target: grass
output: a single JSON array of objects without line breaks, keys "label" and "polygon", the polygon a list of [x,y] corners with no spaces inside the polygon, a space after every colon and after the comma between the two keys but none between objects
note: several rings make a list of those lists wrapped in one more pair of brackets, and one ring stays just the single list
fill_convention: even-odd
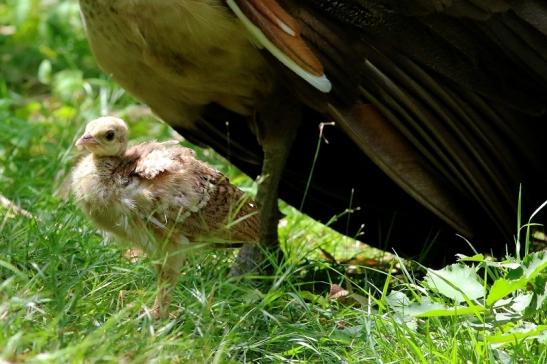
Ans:
[{"label": "grass", "polygon": [[[56,1],[8,0],[0,5],[0,193],[35,216],[30,218],[0,207],[0,363],[38,362],[197,363],[282,362],[356,363],[360,362],[543,363],[547,361],[545,326],[545,267],[543,258],[530,254],[522,259],[510,258],[497,262],[478,256],[447,273],[418,268],[417,274],[406,264],[381,270],[355,266],[371,254],[362,245],[320,226],[288,206],[282,206],[287,216],[280,226],[280,235],[288,260],[273,276],[239,281],[227,277],[233,251],[215,251],[193,255],[182,272],[175,294],[173,319],[151,321],[145,312],[153,303],[155,280],[149,261],[142,259],[132,262],[122,256],[124,252],[106,240],[63,194],[63,180],[76,155],[72,146],[87,120],[108,112],[130,119],[132,139],[165,139],[173,136],[171,130],[156,119],[99,72],[89,52],[78,17],[76,1]],[[232,181],[252,193],[255,184],[209,150],[196,149],[200,157],[230,176]],[[318,259],[324,256],[316,247],[327,249],[338,262],[352,259],[350,266]],[[333,284],[340,284],[343,297],[335,300],[328,295]],[[462,302],[450,298],[449,287],[466,294]],[[470,297],[472,290],[465,287],[478,285],[484,287],[482,296]],[[532,300],[525,309],[514,308],[522,297]],[[513,285],[506,293],[503,284]]]}]

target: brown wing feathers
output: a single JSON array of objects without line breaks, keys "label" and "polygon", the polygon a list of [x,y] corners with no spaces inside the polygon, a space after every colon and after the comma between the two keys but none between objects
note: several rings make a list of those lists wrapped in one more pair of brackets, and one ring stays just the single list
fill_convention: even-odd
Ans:
[{"label": "brown wing feathers", "polygon": [[[448,7],[445,14],[433,14],[431,9],[413,10],[423,16],[412,18],[372,2],[319,0],[313,4],[332,17],[356,26],[347,33],[362,32],[360,47],[352,48],[362,56],[362,64],[352,71],[359,76],[363,102],[371,102],[379,108],[390,125],[382,126],[372,112],[363,112],[364,105],[345,112],[339,108],[337,117],[350,137],[361,146],[363,151],[404,189],[462,233],[470,216],[475,216],[477,208],[496,224],[497,228],[510,234],[516,208],[518,187],[527,173],[526,166],[539,168],[538,158],[542,153],[536,146],[526,145],[536,138],[518,124],[519,114],[545,115],[545,86],[532,77],[534,73],[542,79],[547,71],[546,38],[526,20],[517,16],[504,1],[492,1],[479,7],[472,3],[459,2],[461,6]],[[312,31],[322,32],[329,38],[328,32],[320,28],[314,29],[305,28],[304,38],[313,43],[328,75],[334,71],[328,66],[337,66],[328,55],[333,53],[332,43],[317,42],[321,37]],[[466,209],[455,208],[453,201],[467,195]],[[419,174],[421,166],[428,166],[433,172]],[[409,163],[414,165],[415,171],[404,170],[402,166]],[[537,177],[545,179],[545,173],[540,172]],[[521,117],[521,124],[528,117]],[[401,141],[399,132],[406,140]]]}]

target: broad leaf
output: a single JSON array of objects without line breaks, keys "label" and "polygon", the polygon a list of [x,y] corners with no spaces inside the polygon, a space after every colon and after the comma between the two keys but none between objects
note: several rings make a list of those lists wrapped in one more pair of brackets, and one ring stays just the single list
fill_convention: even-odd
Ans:
[{"label": "broad leaf", "polygon": [[429,269],[426,277],[426,281],[429,286],[443,295],[456,301],[457,302],[462,302],[466,300],[466,297],[471,300],[479,298],[484,295],[484,289],[477,275],[473,269],[462,264],[454,264],[439,270],[433,270]]},{"label": "broad leaf", "polygon": [[389,307],[395,310],[400,311],[400,309],[405,307],[409,305],[410,301],[408,297],[402,292],[401,291],[393,290],[385,299],[386,302]]},{"label": "broad leaf", "polygon": [[416,315],[416,317],[428,317],[451,316],[455,316],[472,315],[482,313],[487,310],[482,306],[477,305],[472,307],[466,306],[456,306],[448,307],[450,306],[445,306],[441,308],[433,308]]},{"label": "broad leaf", "polygon": [[538,338],[545,334],[545,332],[547,329],[547,325],[542,325],[538,326],[531,324],[527,324],[526,326],[519,328],[513,329],[511,332],[503,334],[488,336],[485,337],[486,341],[491,344],[506,344],[515,343],[524,339]]},{"label": "broad leaf", "polygon": [[407,316],[418,317],[428,317],[451,316],[457,316],[475,314],[483,312],[486,310],[483,306],[475,306],[471,307],[465,306],[450,306],[430,301],[429,299],[424,297],[420,303],[413,303],[407,306],[402,309],[398,309],[401,313]]},{"label": "broad leaf", "polygon": [[528,282],[533,279],[539,274],[547,269],[547,252],[538,252],[528,255],[523,261],[524,275]]},{"label": "broad leaf", "polygon": [[486,305],[492,305],[500,299],[513,292],[525,287],[526,283],[526,279],[512,280],[508,280],[501,278],[496,280],[492,286],[486,300]]}]

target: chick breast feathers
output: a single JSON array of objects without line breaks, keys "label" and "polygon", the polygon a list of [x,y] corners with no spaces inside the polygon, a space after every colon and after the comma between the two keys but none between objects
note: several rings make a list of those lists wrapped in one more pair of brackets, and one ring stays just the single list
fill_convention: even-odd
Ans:
[{"label": "chick breast feathers", "polygon": [[149,142],[130,147],[123,156],[99,157],[89,154],[78,163],[72,174],[72,188],[78,205],[98,226],[121,240],[137,245],[149,253],[160,253],[162,243],[181,245],[190,242],[200,242],[226,244],[254,243],[258,241],[259,223],[257,208],[252,200],[230,182],[224,175],[195,158],[194,152],[190,149],[179,146],[176,141],[164,142]]}]

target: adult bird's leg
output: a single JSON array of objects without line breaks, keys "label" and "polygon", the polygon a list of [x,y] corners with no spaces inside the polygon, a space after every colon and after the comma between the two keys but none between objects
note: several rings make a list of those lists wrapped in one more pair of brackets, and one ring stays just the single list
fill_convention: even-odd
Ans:
[{"label": "adult bird's leg", "polygon": [[257,137],[263,149],[264,155],[262,170],[258,183],[256,201],[260,209],[260,240],[258,245],[247,245],[241,248],[237,259],[231,271],[231,275],[239,275],[250,272],[261,270],[260,265],[264,260],[264,251],[269,251],[279,255],[278,224],[280,215],[278,207],[278,189],[282,174],[288,158],[301,121],[301,113],[299,105],[282,97],[279,102],[273,103],[265,109],[261,110],[260,117],[255,120]]}]

